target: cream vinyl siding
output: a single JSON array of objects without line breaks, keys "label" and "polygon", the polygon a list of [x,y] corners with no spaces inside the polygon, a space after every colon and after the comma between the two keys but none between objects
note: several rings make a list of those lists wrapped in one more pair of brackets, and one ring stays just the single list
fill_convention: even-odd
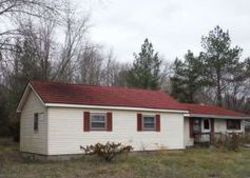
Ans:
[{"label": "cream vinyl siding", "polygon": [[[22,108],[20,124],[20,150],[21,152],[25,152],[41,154],[47,154],[47,118],[46,109],[38,98],[32,90],[30,90],[30,94],[28,96],[23,108]],[[34,128],[34,114],[39,112],[38,130],[39,128],[38,132],[35,132],[33,126]]]},{"label": "cream vinyl siding", "polygon": [[241,129],[239,130],[228,130],[227,127],[227,121],[223,119],[216,119],[214,120],[215,128],[215,132],[225,133],[236,132],[244,132],[244,124],[242,120],[241,122]]},{"label": "cream vinyl siding", "polygon": [[[101,110],[88,110],[84,109],[62,108],[56,108],[52,107],[48,109],[48,154],[52,155],[75,154],[84,153],[80,150],[80,146],[85,146],[98,143],[105,143],[108,141],[120,142],[124,144],[128,144],[133,146],[135,151],[142,150],[171,149],[184,149],[184,119],[183,114],[161,113],[161,132],[149,131],[137,131],[137,112],[133,111],[123,111]],[[83,132],[83,114],[85,110],[91,113],[101,113],[112,112],[113,116],[113,132],[101,131],[95,131]],[[144,112],[139,112],[146,115],[154,115],[160,113]]]}]

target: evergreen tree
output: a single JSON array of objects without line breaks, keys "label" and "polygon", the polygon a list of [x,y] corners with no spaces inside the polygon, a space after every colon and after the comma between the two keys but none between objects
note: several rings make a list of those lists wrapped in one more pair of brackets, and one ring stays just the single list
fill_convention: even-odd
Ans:
[{"label": "evergreen tree", "polygon": [[209,32],[208,36],[202,37],[202,47],[204,48],[204,52],[202,52],[202,57],[204,61],[206,70],[205,76],[206,76],[208,81],[212,84],[212,86],[216,88],[216,93],[217,105],[222,106],[222,99],[223,101],[222,95],[228,83],[227,83],[230,79],[239,63],[239,58],[242,51],[242,49],[237,46],[235,47],[231,47],[231,40],[228,31],[224,32],[219,26],[216,26],[213,30]]},{"label": "evergreen tree", "polygon": [[250,78],[250,58],[246,58],[248,59],[245,59],[244,63],[245,61],[245,65],[246,69],[245,68],[246,72],[246,76],[249,80]]},{"label": "evergreen tree", "polygon": [[180,101],[182,102],[193,103],[195,102],[195,95],[198,90],[205,85],[205,83],[203,79],[201,74],[203,66],[199,57],[195,57],[193,53],[189,50],[188,51],[184,58],[184,62],[178,59],[175,60],[173,67],[174,73],[173,77],[170,78],[171,82],[172,89],[171,91],[171,95],[176,98]]},{"label": "evergreen tree", "polygon": [[154,51],[152,43],[150,43],[148,39],[146,39],[141,47],[141,51],[138,55],[134,54],[135,60],[131,69],[128,73],[127,80],[128,86],[131,87],[148,89],[152,89],[154,90],[159,88],[160,84],[159,79],[160,81],[160,66],[162,61],[158,58],[158,53]]}]

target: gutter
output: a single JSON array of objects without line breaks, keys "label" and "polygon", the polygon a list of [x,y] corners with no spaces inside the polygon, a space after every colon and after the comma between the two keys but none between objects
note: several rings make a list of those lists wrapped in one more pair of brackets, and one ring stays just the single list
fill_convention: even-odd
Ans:
[{"label": "gutter", "polygon": [[239,119],[246,120],[250,120],[250,116],[229,116],[215,115],[199,114],[188,114],[190,115],[185,115],[183,116],[190,117],[198,117],[207,118],[211,118],[226,119]]},{"label": "gutter", "polygon": [[99,109],[116,110],[133,111],[143,111],[160,112],[173,113],[177,113],[188,114],[189,112],[188,110],[184,110],[166,109],[159,109],[147,108],[133,107],[129,107],[113,106],[109,106],[91,105],[87,105],[69,104],[51,103],[45,103],[45,106],[48,107],[58,107],[75,108],[92,109]]}]

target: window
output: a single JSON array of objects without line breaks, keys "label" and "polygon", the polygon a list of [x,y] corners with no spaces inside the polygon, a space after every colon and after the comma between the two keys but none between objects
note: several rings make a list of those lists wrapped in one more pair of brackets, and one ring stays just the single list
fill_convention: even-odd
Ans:
[{"label": "window", "polygon": [[206,130],[209,130],[210,128],[210,124],[209,119],[205,119],[203,122],[205,131]]},{"label": "window", "polygon": [[90,123],[90,129],[93,130],[106,130],[107,126],[106,114],[91,114]]},{"label": "window", "polygon": [[241,128],[241,124],[240,120],[227,120],[227,129],[232,130],[240,130]]},{"label": "window", "polygon": [[39,124],[38,126],[39,122],[39,115],[40,114],[36,113],[34,115],[34,126],[33,124],[34,131],[36,131],[37,132],[39,128]]},{"label": "window", "polygon": [[155,117],[153,116],[143,116],[143,130],[152,130],[152,131],[156,130]]}]

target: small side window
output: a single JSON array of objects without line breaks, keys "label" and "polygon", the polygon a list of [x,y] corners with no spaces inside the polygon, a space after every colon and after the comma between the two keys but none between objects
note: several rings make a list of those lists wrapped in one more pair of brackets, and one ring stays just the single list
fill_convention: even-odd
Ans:
[{"label": "small side window", "polygon": [[39,120],[39,115],[40,114],[36,113],[34,115],[34,127],[33,125],[34,131],[36,131],[37,132],[39,128],[38,129],[39,124],[38,126]]}]

